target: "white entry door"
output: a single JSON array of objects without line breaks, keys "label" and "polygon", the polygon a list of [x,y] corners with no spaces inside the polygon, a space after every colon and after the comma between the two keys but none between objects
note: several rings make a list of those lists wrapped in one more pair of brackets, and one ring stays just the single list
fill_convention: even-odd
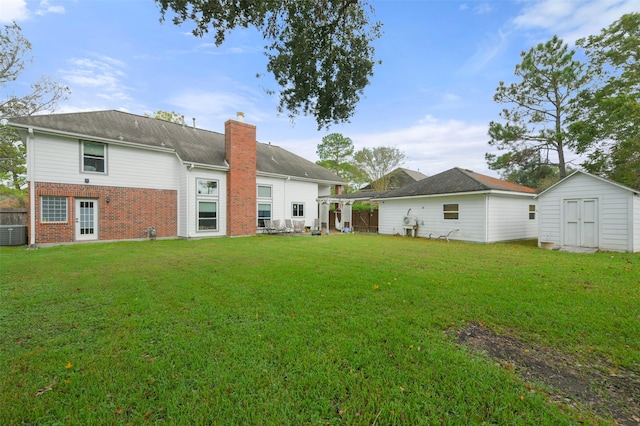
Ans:
[{"label": "white entry door", "polygon": [[564,216],[565,220],[564,227],[564,245],[583,247],[598,247],[598,205],[596,199],[578,199],[574,200],[564,200]]},{"label": "white entry door", "polygon": [[96,240],[98,237],[98,230],[97,226],[98,222],[98,217],[97,200],[93,199],[75,199],[75,240]]}]

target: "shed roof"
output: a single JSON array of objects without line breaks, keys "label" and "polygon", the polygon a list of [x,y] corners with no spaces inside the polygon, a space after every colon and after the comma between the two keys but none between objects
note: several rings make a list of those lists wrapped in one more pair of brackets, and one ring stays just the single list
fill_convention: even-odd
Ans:
[{"label": "shed roof", "polygon": [[543,191],[536,196],[537,198],[551,191],[557,187],[557,186],[566,184],[566,182],[570,180],[575,176],[580,174],[592,177],[593,178],[602,181],[631,192],[635,194],[640,194],[640,190],[629,187],[621,184],[612,180],[605,178],[580,170],[577,170],[572,173],[553,185]]},{"label": "shed roof", "polygon": [[502,191],[531,194],[535,194],[535,189],[502,180],[477,173],[469,170],[456,167],[419,181],[401,188],[388,191],[378,197],[379,199],[408,197],[415,196],[439,195],[474,192],[495,191]]},{"label": "shed roof", "polygon": [[[9,126],[25,129],[31,128],[45,132],[69,135],[80,138],[105,140],[123,144],[133,144],[174,150],[185,163],[194,163],[223,168],[228,168],[225,158],[225,133],[219,133],[190,126],[114,110],[28,116],[9,119]],[[336,175],[327,169],[288,151],[274,145],[257,142],[257,172],[337,183],[344,182]]]}]

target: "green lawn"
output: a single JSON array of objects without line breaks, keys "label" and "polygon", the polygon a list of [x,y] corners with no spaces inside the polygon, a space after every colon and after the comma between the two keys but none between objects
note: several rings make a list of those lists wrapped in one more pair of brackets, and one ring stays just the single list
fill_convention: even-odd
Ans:
[{"label": "green lawn", "polygon": [[261,236],[229,239],[154,241],[62,246],[36,250],[0,247],[0,424],[316,424],[495,424],[550,425],[606,422],[582,407],[571,408],[550,402],[541,388],[522,382],[517,374],[457,344],[454,332],[475,321],[499,333],[508,333],[533,345],[551,347],[586,363],[599,361],[640,373],[640,255],[619,253],[575,254],[538,250],[533,242],[485,245],[366,235],[333,235],[318,237]]}]

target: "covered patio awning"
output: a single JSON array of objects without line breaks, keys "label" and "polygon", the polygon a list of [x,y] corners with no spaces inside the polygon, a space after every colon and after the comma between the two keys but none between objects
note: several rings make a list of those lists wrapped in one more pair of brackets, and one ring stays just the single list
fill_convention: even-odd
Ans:
[{"label": "covered patio awning", "polygon": [[342,220],[338,220],[336,216],[336,229],[343,230],[344,218],[349,218],[346,222],[350,223],[352,215],[352,206],[355,201],[370,202],[375,202],[375,198],[388,191],[372,191],[370,192],[363,192],[324,196],[318,197],[316,201],[320,204],[320,226],[328,235],[329,231],[329,213],[331,204],[341,204],[342,206],[341,212],[342,216]]}]

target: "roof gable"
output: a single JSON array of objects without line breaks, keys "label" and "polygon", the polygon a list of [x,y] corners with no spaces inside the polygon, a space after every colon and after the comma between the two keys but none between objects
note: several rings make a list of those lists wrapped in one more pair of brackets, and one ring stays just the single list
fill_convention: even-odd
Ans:
[{"label": "roof gable", "polygon": [[[393,189],[403,187],[423,179],[428,176],[418,171],[415,171],[403,168],[397,168],[384,176],[390,178],[390,184]],[[364,191],[368,190],[372,190],[373,186],[372,184],[368,184],[360,190]]]},{"label": "roof gable", "polygon": [[[29,116],[14,118],[8,121],[10,126],[18,128],[31,128],[42,131],[68,135],[73,137],[102,140],[125,144],[133,144],[174,150],[183,162],[223,168],[228,168],[225,158],[225,134],[185,125],[114,110]],[[276,146],[257,143],[257,172],[339,183],[343,181],[339,177],[329,170],[299,156]]]},{"label": "roof gable", "polygon": [[589,177],[606,183],[617,187],[631,192],[635,194],[640,194],[640,191],[626,186],[614,181],[580,170],[576,170],[568,176],[546,189],[535,197],[538,198],[543,195],[553,191],[559,186],[563,186],[568,182],[573,180],[576,176],[581,175]]},{"label": "roof gable", "polygon": [[391,198],[417,196],[439,195],[460,193],[494,191],[502,191],[531,194],[535,194],[535,190],[527,187],[459,168],[453,168],[446,171],[424,179],[402,188],[389,191],[380,196],[379,198]]}]

